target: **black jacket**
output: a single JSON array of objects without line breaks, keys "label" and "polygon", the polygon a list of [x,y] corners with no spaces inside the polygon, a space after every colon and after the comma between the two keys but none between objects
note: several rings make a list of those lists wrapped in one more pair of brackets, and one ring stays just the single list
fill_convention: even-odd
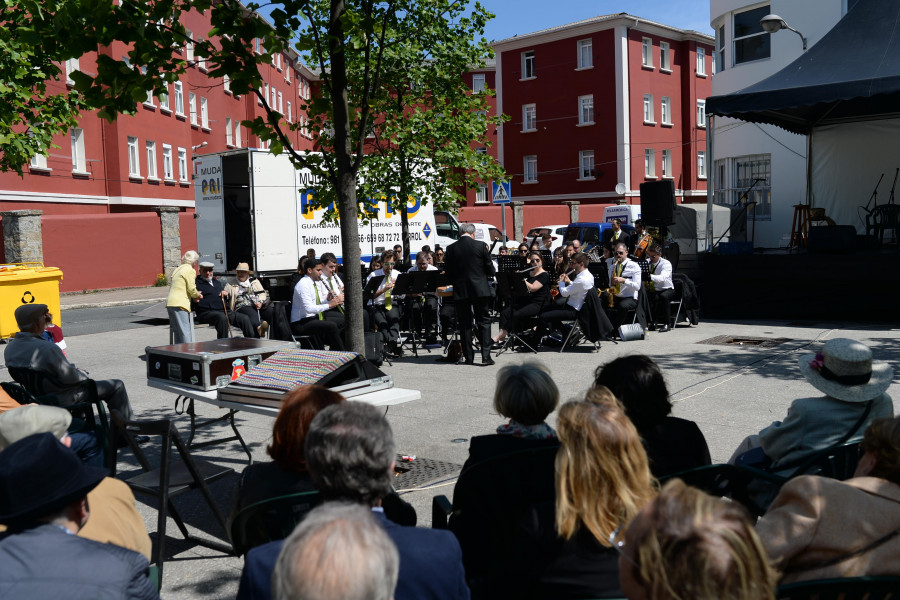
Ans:
[{"label": "black jacket", "polygon": [[489,251],[483,242],[479,242],[468,236],[461,236],[458,241],[449,246],[445,254],[445,269],[454,289],[454,299],[465,299],[492,296],[488,280],[494,276],[494,270]]}]

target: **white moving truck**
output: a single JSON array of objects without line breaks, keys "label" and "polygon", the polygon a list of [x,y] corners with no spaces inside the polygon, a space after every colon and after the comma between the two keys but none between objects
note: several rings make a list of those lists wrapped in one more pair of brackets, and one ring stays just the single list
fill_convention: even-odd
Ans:
[{"label": "white moving truck", "polygon": [[[342,263],[342,250],[339,224],[323,222],[324,209],[313,209],[312,201],[318,181],[309,170],[295,168],[286,155],[273,155],[264,150],[240,149],[198,156],[193,159],[198,251],[202,261],[214,262],[217,272],[229,272],[240,262],[248,262],[252,270],[268,285],[278,285],[296,271],[298,260],[310,248],[314,248],[317,256],[332,251]],[[401,242],[401,215],[387,208],[386,201],[368,201],[369,212],[373,217],[368,224],[359,223],[360,244],[363,261]],[[414,255],[426,244],[446,246],[454,240],[437,236],[433,207],[411,198],[408,207],[410,252]],[[448,212],[444,218],[454,219]]]}]

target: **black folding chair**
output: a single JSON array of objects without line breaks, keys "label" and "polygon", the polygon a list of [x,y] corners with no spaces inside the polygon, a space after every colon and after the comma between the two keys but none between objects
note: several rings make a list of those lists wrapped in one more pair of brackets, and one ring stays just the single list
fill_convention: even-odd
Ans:
[{"label": "black folding chair", "polygon": [[267,542],[284,539],[292,532],[295,527],[311,510],[323,501],[318,491],[310,491],[291,494],[264,500],[243,508],[234,518],[229,527],[229,536],[236,555],[241,556],[251,549]]}]

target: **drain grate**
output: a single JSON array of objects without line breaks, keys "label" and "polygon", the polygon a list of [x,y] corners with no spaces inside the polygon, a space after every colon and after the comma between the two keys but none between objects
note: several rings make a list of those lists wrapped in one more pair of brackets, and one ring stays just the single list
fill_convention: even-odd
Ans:
[{"label": "drain grate", "polygon": [[718,345],[749,347],[772,348],[793,340],[789,338],[767,338],[746,336],[722,335],[697,342],[697,344]]},{"label": "drain grate", "polygon": [[400,455],[397,455],[396,474],[394,481],[394,487],[399,490],[419,487],[431,482],[457,474],[461,470],[462,465],[453,463],[434,460],[418,457],[412,462],[400,462]]}]

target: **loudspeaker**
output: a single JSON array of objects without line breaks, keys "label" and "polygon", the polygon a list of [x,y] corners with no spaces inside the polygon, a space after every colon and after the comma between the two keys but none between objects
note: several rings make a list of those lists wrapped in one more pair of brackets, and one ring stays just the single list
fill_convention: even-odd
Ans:
[{"label": "loudspeaker", "polygon": [[857,251],[857,233],[855,227],[851,225],[836,225],[834,226],[813,226],[809,228],[807,247],[808,253],[839,254],[851,254]]},{"label": "loudspeaker", "polygon": [[644,339],[645,333],[640,323],[629,324],[621,325],[618,331],[620,339],[624,342],[627,341],[631,341],[640,339]]},{"label": "loudspeaker", "polygon": [[675,198],[674,182],[669,180],[640,183],[641,213],[641,218],[646,226],[662,227],[674,224]]}]

